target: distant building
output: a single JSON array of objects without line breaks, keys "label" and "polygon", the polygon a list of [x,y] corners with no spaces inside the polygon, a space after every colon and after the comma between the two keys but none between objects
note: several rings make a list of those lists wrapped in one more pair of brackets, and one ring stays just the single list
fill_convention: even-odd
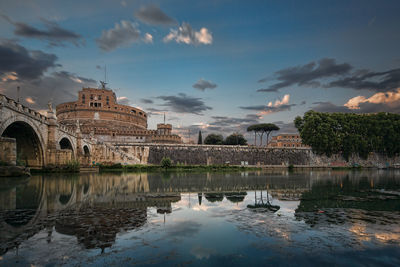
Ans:
[{"label": "distant building", "polygon": [[286,147],[309,147],[305,145],[304,145],[299,134],[289,133],[283,133],[285,134],[281,134],[272,137],[268,144],[268,147],[279,147],[277,148]]},{"label": "distant building", "polygon": [[138,108],[125,105],[118,104],[115,93],[111,90],[106,89],[84,88],[78,93],[78,101],[64,103],[57,105],[56,110],[57,119],[59,123],[75,129],[79,123],[81,134],[86,137],[92,136],[104,142],[115,143],[136,143],[140,142],[155,143],[182,143],[182,138],[176,134],[172,134],[172,125],[163,123],[157,125],[157,130],[148,130],[147,115],[144,111]]}]

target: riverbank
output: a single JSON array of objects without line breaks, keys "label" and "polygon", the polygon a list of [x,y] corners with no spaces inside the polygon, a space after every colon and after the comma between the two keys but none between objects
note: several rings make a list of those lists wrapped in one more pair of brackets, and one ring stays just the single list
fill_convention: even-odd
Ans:
[{"label": "riverbank", "polygon": [[27,177],[31,175],[30,173],[30,169],[26,167],[22,166],[0,166],[0,177]]},{"label": "riverbank", "polygon": [[111,165],[99,165],[100,172],[149,172],[166,171],[164,170],[173,171],[239,171],[243,171],[262,170],[262,167],[244,166],[218,165],[173,165],[166,168],[160,165],[144,165],[140,164],[132,165],[128,165],[115,164]]},{"label": "riverbank", "polygon": [[[251,166],[229,165],[173,165],[166,168],[161,165],[147,165],[143,164],[127,165],[118,164],[106,165],[99,164],[89,167],[84,167],[58,166],[47,167],[40,169],[32,169],[31,172],[35,174],[46,173],[77,173],[100,172],[162,172],[167,171],[184,172],[205,171],[209,172],[224,171],[250,171],[273,170],[286,170],[290,171],[303,170],[351,170],[374,169],[380,169],[376,167],[366,167],[354,166],[350,167],[328,166],[315,166],[293,165],[286,166],[284,165],[273,165]],[[387,169],[393,169],[392,167]]]}]

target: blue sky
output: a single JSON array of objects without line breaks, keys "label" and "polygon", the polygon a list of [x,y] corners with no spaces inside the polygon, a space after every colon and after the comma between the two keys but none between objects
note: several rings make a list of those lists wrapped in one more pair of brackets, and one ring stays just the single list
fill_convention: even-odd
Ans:
[{"label": "blue sky", "polygon": [[16,98],[16,86],[20,86],[25,102],[35,108],[44,109],[49,98],[56,104],[73,100],[82,86],[98,86],[98,81],[104,79],[104,68],[106,64],[109,87],[115,90],[121,102],[140,107],[150,114],[149,127],[154,128],[162,119],[162,114],[166,111],[168,121],[183,133],[190,129],[193,135],[200,129],[207,133],[218,132],[227,135],[235,131],[245,134],[245,129],[249,124],[261,122],[275,122],[286,132],[293,131],[292,119],[308,110],[350,112],[400,112],[400,51],[400,30],[400,1],[133,1],[0,1],[0,76],[0,92],[11,97]]}]

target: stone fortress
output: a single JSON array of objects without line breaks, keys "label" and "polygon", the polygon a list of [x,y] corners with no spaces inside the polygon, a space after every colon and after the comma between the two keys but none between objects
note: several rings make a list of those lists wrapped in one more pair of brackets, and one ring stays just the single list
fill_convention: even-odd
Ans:
[{"label": "stone fortress", "polygon": [[264,147],[242,146],[207,145],[182,144],[182,138],[172,134],[172,125],[163,123],[157,125],[157,130],[147,130],[147,114],[140,109],[117,103],[115,93],[102,87],[102,89],[85,88],[79,92],[79,101],[66,103],[57,106],[57,117],[50,102],[46,116],[4,95],[0,95],[0,163],[13,166],[17,164],[35,168],[41,168],[51,166],[61,166],[78,161],[82,167],[100,164],[160,164],[163,157],[170,157],[173,164],[202,165],[248,165],[270,167],[286,167],[292,165],[296,167],[347,167],[356,166],[385,168],[400,166],[400,156],[391,158],[375,153],[370,154],[368,159],[363,159],[354,154],[347,162],[340,154],[329,157],[313,153],[312,148],[297,146],[300,140],[297,135],[288,135],[281,139],[276,139],[284,145]]},{"label": "stone fortress", "polygon": [[56,114],[58,122],[74,130],[79,126],[82,134],[84,138],[94,137],[100,141],[112,144],[121,143],[125,144],[134,143],[162,143],[173,144],[182,143],[182,138],[178,135],[172,133],[172,125],[164,123],[157,124],[157,130],[149,130],[147,122],[148,116],[143,110],[131,106],[118,104],[115,93],[111,90],[105,88],[104,82],[102,89],[88,88],[84,88],[79,92],[78,101],[63,103],[56,106]]}]

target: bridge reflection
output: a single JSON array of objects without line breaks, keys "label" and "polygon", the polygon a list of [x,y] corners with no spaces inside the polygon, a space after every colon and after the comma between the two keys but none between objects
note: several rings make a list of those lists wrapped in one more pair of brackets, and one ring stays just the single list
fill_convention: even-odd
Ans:
[{"label": "bridge reflection", "polygon": [[[52,241],[53,232],[76,237],[79,244],[88,249],[96,248],[103,250],[113,244],[119,232],[139,229],[147,223],[148,208],[152,208],[159,213],[164,214],[173,212],[172,203],[181,201],[181,193],[195,192],[200,206],[204,199],[215,204],[225,199],[232,203],[239,203],[245,200],[249,191],[268,192],[267,201],[261,202],[255,197],[255,208],[266,204],[275,211],[279,208],[272,205],[269,200],[270,196],[281,201],[294,200],[299,201],[300,205],[296,211],[296,216],[308,222],[306,215],[309,211],[315,211],[315,207],[324,208],[339,204],[331,200],[332,196],[337,197],[344,190],[349,197],[364,189],[400,188],[398,179],[388,180],[387,173],[382,174],[369,172],[367,177],[361,172],[350,173],[346,171],[340,172],[298,172],[290,174],[286,171],[267,172],[220,173],[171,173],[167,175],[156,173],[100,174],[68,175],[34,176],[29,179],[3,179],[0,188],[0,255],[8,250],[19,246],[22,242],[45,228],[48,232],[48,242]],[[398,200],[390,204],[387,208],[392,210],[398,207]],[[325,199],[325,194],[330,196]]]}]

